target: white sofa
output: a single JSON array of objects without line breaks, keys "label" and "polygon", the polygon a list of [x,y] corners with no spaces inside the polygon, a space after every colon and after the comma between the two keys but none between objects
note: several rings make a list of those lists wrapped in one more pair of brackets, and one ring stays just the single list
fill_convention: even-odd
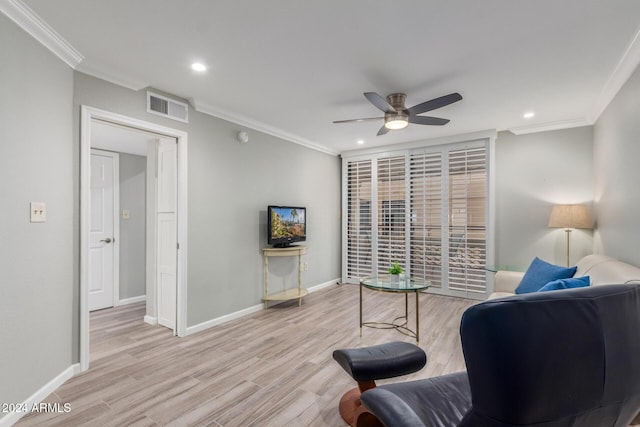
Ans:
[{"label": "white sofa", "polygon": [[[574,277],[590,276],[591,286],[610,284],[640,283],[640,268],[634,266],[604,255],[588,255],[581,259],[577,264],[577,270]],[[488,299],[492,299],[514,295],[515,290],[524,275],[524,272],[500,271],[495,273],[494,284],[494,292],[490,295]]]},{"label": "white sofa", "polygon": [[[580,277],[588,275],[592,286],[611,284],[640,283],[640,268],[607,256],[594,254],[586,256],[577,263],[577,269],[574,277]],[[490,295],[488,299],[494,299],[514,295],[515,290],[524,275],[524,272],[503,271],[499,271],[495,273],[494,284],[494,292]],[[640,414],[638,414],[632,422],[630,426],[636,426],[640,425]]]}]

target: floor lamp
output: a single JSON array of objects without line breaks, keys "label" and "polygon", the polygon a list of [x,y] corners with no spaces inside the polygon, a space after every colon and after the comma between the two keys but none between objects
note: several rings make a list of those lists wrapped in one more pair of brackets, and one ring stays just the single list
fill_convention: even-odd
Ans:
[{"label": "floor lamp", "polygon": [[557,205],[553,207],[549,220],[548,226],[554,228],[564,228],[566,233],[567,266],[570,266],[570,234],[573,228],[592,229],[592,223],[588,208],[584,205]]}]

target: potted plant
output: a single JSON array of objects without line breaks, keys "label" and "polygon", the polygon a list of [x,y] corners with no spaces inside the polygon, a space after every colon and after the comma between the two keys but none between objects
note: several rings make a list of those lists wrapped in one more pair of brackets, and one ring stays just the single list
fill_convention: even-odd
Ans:
[{"label": "potted plant", "polygon": [[390,275],[390,282],[393,283],[399,283],[399,277],[404,271],[397,261],[391,265],[391,266],[388,271]]}]

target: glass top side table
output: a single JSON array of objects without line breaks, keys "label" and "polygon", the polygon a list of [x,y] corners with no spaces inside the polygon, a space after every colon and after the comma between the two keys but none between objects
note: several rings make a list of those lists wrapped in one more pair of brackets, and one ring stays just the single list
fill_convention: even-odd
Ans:
[{"label": "glass top side table", "polygon": [[[362,326],[380,329],[394,329],[401,333],[414,338],[419,342],[419,292],[423,291],[429,288],[431,284],[428,280],[406,276],[399,277],[397,281],[389,275],[379,275],[375,276],[360,278],[360,336],[362,336]],[[390,322],[363,322],[363,313],[362,292],[363,288],[377,291],[395,293],[401,293],[405,295],[405,311],[404,316],[397,317]],[[410,329],[407,325],[408,319],[408,297],[409,293],[415,293],[416,309],[416,321],[415,330]]]}]

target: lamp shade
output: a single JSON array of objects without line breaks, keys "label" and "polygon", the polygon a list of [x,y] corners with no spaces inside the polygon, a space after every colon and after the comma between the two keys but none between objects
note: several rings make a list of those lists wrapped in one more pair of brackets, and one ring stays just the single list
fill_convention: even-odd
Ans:
[{"label": "lamp shade", "polygon": [[592,229],[592,223],[588,208],[584,205],[557,205],[553,207],[549,220],[548,226],[554,228],[571,228]]}]

